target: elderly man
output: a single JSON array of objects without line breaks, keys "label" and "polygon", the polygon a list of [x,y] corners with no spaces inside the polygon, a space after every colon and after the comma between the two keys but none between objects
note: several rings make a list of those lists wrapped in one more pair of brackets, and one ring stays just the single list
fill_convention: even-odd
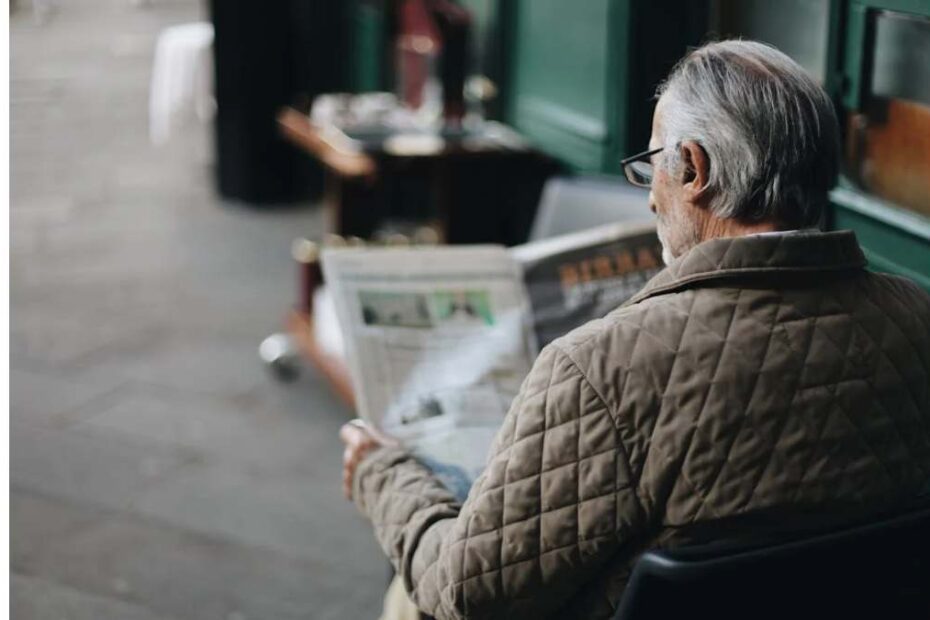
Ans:
[{"label": "elderly man", "polygon": [[377,537],[421,611],[439,618],[608,618],[614,611],[639,551],[716,539],[767,528],[787,529],[905,508],[927,489],[930,478],[930,297],[908,280],[868,272],[854,233],[817,231],[838,167],[838,125],[829,97],[795,62],[771,47],[749,41],[726,41],[699,48],[680,62],[660,90],[649,151],[624,162],[632,181],[651,185],[650,199],[669,266],[624,306],[552,343],[541,353],[498,433],[486,469],[462,505],[404,449],[383,446],[362,428],[345,427],[347,481],[359,509],[371,519]]}]

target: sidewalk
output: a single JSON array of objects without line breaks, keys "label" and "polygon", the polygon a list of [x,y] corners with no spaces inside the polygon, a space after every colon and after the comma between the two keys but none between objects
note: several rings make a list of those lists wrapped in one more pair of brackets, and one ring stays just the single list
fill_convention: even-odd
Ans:
[{"label": "sidewalk", "polygon": [[389,571],[368,526],[340,494],[341,447],[335,435],[349,413],[309,371],[295,385],[277,385],[265,372],[255,354],[260,340],[278,329],[295,290],[289,247],[292,237],[320,230],[320,213],[310,208],[260,211],[222,203],[213,195],[208,130],[190,132],[164,148],[151,148],[147,136],[147,94],[155,36],[163,26],[200,19],[205,11],[191,1],[152,0],[141,7],[128,0],[61,0],[47,22],[38,25],[27,2],[11,14],[11,603],[15,619],[360,619],[376,617]]}]

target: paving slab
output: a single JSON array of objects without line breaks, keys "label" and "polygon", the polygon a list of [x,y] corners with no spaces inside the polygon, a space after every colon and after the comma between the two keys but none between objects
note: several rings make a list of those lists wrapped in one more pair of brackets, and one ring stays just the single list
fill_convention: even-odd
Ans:
[{"label": "paving slab", "polygon": [[25,550],[14,541],[11,555],[12,571],[33,574],[40,572],[50,580],[97,597],[114,598],[168,617],[227,620],[231,618],[281,619],[317,618],[345,611],[345,618],[376,617],[380,603],[380,588],[359,588],[359,584],[376,583],[384,587],[388,576],[385,564],[375,562],[356,570],[341,568],[325,561],[284,556],[219,537],[199,534],[155,520],[95,509],[76,503],[14,492],[22,505],[12,516],[14,524],[29,529],[48,512],[64,513],[55,526],[42,525],[37,532],[49,537],[49,543],[38,549]]},{"label": "paving slab", "polygon": [[37,578],[19,575],[14,573],[11,577],[10,590],[10,609],[11,617],[21,620],[48,620],[54,618],[60,618],[70,620],[97,620],[101,618],[119,618],[123,620],[171,620],[165,616],[157,615],[144,608],[111,598],[89,594],[79,590]]},{"label": "paving slab", "polygon": [[11,12],[11,257],[11,600],[14,618],[90,618],[128,620],[352,618],[377,618],[389,570],[367,524],[341,496],[339,425],[351,415],[311,371],[289,386],[272,380],[256,356],[261,339],[280,328],[295,297],[297,274],[288,249],[296,235],[319,236],[324,228],[321,210],[311,203],[262,209],[221,200],[215,193],[211,127],[192,125],[158,148],[148,143],[148,92],[155,41],[162,27],[205,18],[205,5],[198,0],[64,0],[39,23],[26,2]]}]

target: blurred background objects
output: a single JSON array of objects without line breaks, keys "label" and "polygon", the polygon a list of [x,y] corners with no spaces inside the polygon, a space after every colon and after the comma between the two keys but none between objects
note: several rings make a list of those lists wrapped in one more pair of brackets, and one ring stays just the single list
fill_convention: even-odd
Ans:
[{"label": "blurred background objects", "polygon": [[[351,414],[312,374],[286,387],[268,378],[255,351],[260,340],[279,327],[296,285],[289,246],[294,236],[322,231],[319,213],[305,200],[290,208],[253,208],[218,197],[212,126],[195,120],[177,128],[163,146],[150,145],[148,106],[156,40],[166,26],[209,20],[207,8],[194,1],[154,0],[140,7],[127,0],[60,1],[39,22],[25,1],[11,15],[11,247],[11,530],[12,618],[118,619],[193,618],[239,619],[376,617],[387,580],[388,566],[354,507],[341,498],[338,427]],[[269,108],[268,127],[275,129],[274,108]]]},{"label": "blurred background objects", "polygon": [[655,88],[686,50],[711,38],[738,36],[774,43],[808,70],[835,100],[843,128],[843,172],[824,227],[855,229],[873,269],[903,274],[930,291],[930,12],[926,0],[318,0],[20,0],[11,7],[11,536],[12,608],[15,618],[377,618],[390,571],[366,524],[341,497],[339,426],[352,415],[352,396],[331,314],[318,300],[320,244],[497,243],[509,245],[619,219],[650,218],[643,192],[625,182],[617,162],[648,145]]}]

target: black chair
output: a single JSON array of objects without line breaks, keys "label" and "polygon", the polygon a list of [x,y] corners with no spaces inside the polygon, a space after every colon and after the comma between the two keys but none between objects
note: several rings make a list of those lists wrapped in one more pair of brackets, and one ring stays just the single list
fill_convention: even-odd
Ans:
[{"label": "black chair", "polygon": [[628,620],[677,618],[712,619],[732,618],[831,619],[873,618],[878,619],[930,619],[930,506],[910,513],[867,524],[771,544],[742,545],[722,544],[646,552],[637,562],[614,620]]}]

